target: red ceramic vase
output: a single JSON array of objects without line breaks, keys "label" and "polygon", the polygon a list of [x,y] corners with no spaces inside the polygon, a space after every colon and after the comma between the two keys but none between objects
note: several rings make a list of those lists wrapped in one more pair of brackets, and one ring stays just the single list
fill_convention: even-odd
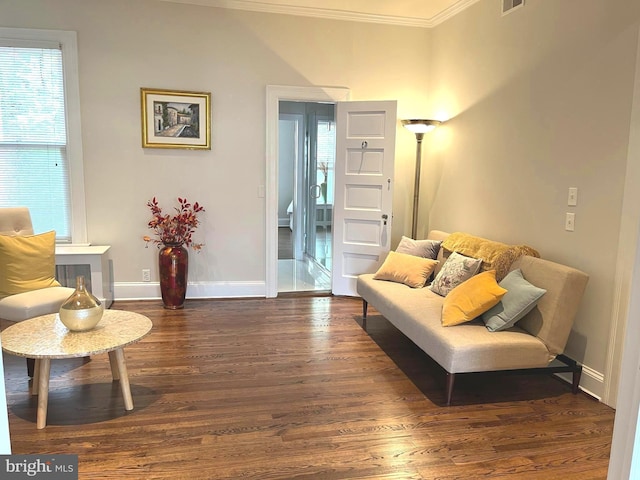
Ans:
[{"label": "red ceramic vase", "polygon": [[183,309],[186,296],[188,268],[188,251],[180,244],[166,244],[160,249],[159,256],[159,266],[160,284],[161,292],[164,308],[171,309]]}]

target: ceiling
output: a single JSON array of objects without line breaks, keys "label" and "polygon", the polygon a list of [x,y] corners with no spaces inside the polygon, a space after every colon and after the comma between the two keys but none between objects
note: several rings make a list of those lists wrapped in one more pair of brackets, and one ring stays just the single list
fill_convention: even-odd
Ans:
[{"label": "ceiling", "polygon": [[430,28],[444,21],[479,0],[161,0],[170,2],[242,10],[295,15],[334,19]]}]

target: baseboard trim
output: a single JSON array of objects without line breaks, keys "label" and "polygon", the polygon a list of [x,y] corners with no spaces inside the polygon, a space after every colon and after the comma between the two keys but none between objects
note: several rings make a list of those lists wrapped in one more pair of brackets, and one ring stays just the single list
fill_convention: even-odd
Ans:
[{"label": "baseboard trim", "polygon": [[[266,297],[266,286],[264,281],[256,281],[254,282],[197,282],[189,283],[187,289],[187,299],[228,298],[257,297]],[[155,282],[120,282],[114,284],[114,301],[121,300],[145,300],[160,299],[161,295],[159,283]]]},{"label": "baseboard trim", "polygon": [[[601,373],[583,364],[583,367],[579,389],[600,401],[603,396],[605,387],[604,382],[604,375]],[[572,383],[572,374],[562,373],[557,374],[557,376],[570,384]]]}]

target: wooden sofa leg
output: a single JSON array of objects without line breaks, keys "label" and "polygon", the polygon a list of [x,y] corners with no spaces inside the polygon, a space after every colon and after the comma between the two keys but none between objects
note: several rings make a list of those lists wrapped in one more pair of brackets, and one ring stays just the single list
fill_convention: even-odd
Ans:
[{"label": "wooden sofa leg", "polygon": [[35,359],[31,358],[27,358],[26,360],[27,366],[27,372],[29,377],[33,379],[34,373]]},{"label": "wooden sofa leg", "polygon": [[368,303],[367,301],[363,299],[363,329],[366,331],[367,314],[368,310]]},{"label": "wooden sofa leg", "polygon": [[447,371],[446,385],[446,389],[447,401],[445,405],[450,406],[451,402],[454,385],[455,379],[455,373],[448,373]]}]

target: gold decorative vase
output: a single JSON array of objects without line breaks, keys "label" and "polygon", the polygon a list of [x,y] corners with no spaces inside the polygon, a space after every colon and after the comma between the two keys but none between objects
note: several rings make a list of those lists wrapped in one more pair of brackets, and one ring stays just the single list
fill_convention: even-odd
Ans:
[{"label": "gold decorative vase", "polygon": [[79,332],[93,329],[100,321],[104,312],[104,305],[94,296],[90,292],[86,290],[84,276],[77,276],[76,281],[76,289],[72,294],[62,305],[59,311],[59,317],[61,321],[69,330]]}]

